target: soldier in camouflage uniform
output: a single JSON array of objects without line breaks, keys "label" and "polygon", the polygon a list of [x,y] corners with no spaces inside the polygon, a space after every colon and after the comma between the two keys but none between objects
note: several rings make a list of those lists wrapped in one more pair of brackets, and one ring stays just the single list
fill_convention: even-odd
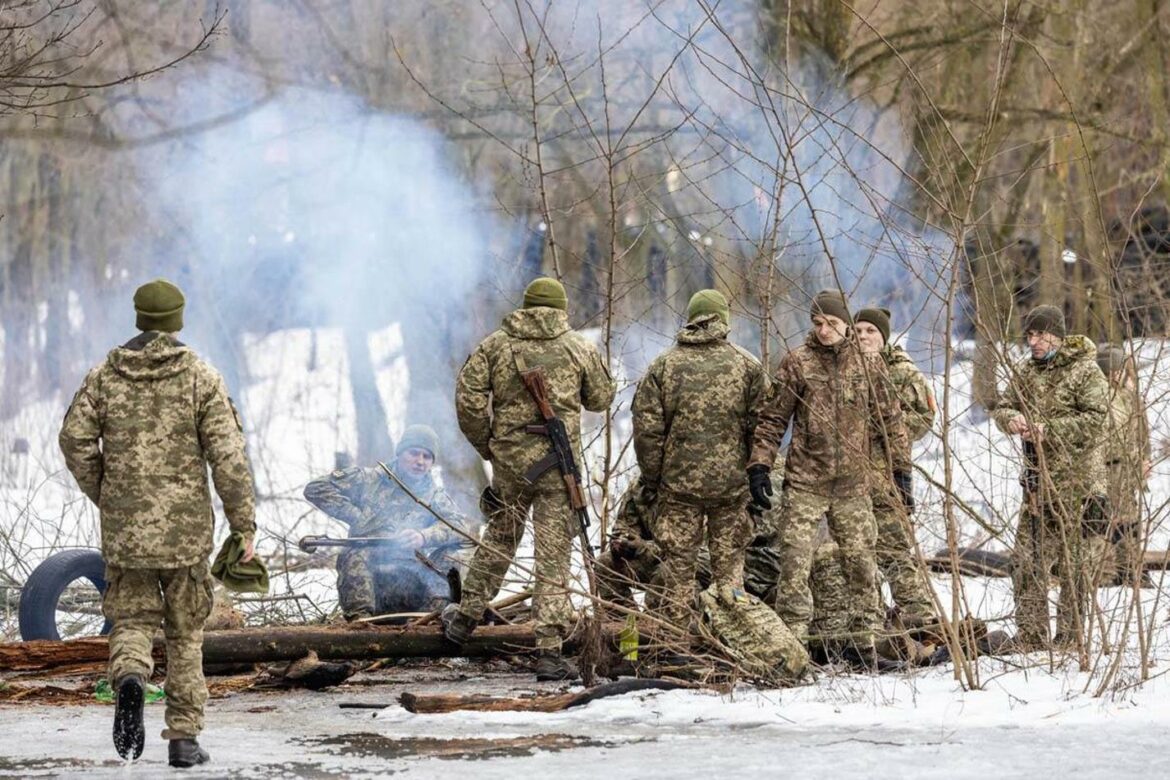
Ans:
[{"label": "soldier in camouflage uniform", "polygon": [[1113,566],[1104,574],[1107,582],[1110,578],[1109,572],[1114,571],[1116,584],[1131,585],[1136,579],[1147,584],[1149,579],[1141,564],[1145,535],[1144,525],[1141,519],[1141,497],[1151,469],[1151,445],[1145,405],[1136,387],[1136,378],[1124,350],[1104,344],[1098,350],[1097,362],[1109,381],[1110,393],[1110,407],[1106,422],[1104,457],[1110,510],[1112,515],[1108,536],[1111,548]]},{"label": "soldier in camouflage uniform", "polygon": [[1024,333],[1031,354],[1015,366],[1007,388],[992,413],[995,423],[1004,432],[1020,438],[1025,448],[1025,470],[1021,480],[1025,490],[1013,554],[1013,590],[1016,602],[1017,650],[1043,649],[1049,646],[1050,626],[1048,599],[1049,577],[1055,569],[1060,581],[1056,644],[1065,647],[1081,645],[1087,635],[1090,600],[1093,594],[1092,573],[1099,568],[1107,522],[1102,438],[1109,409],[1109,385],[1097,364],[1095,344],[1083,335],[1066,335],[1063,313],[1054,306],[1036,306],[1024,319]]},{"label": "soldier in camouflage uniform", "polygon": [[688,305],[688,322],[677,334],[677,344],[656,358],[637,387],[632,406],[635,453],[647,488],[658,496],[655,536],[661,552],[663,589],[661,616],[674,626],[685,631],[694,615],[694,582],[699,550],[706,540],[715,585],[742,588],[744,551],[752,536],[752,523],[747,511],[748,493],[744,475],[749,444],[759,411],[766,401],[769,383],[761,364],[753,355],[728,341],[730,310],[724,295],[712,289],[694,293]]},{"label": "soldier in camouflage uniform", "polygon": [[[635,586],[647,589],[647,601],[654,601],[661,588],[660,566],[662,553],[654,537],[652,524],[655,510],[656,495],[648,489],[643,479],[639,476],[625,491],[619,500],[613,524],[609,531],[607,548],[598,556],[595,568],[599,597],[604,601],[630,610],[637,609],[632,593]],[[623,616],[619,613],[610,615],[611,620]]]},{"label": "soldier in camouflage uniform", "polygon": [[[393,471],[414,494],[448,522],[444,523],[409,495],[379,467],[340,469],[305,486],[304,498],[331,517],[349,525],[349,537],[386,537],[386,546],[347,548],[337,559],[339,601],[345,618],[351,621],[379,614],[430,610],[443,605],[450,591],[445,574],[451,567],[462,568],[461,549],[470,549],[476,529],[434,477],[432,470],[440,448],[436,432],[426,425],[409,425],[397,445]],[[419,554],[428,559],[429,565],[419,560]]]},{"label": "soldier in camouflage uniform", "polygon": [[251,560],[255,530],[253,481],[240,420],[220,375],[173,336],[181,328],[184,299],[180,290],[162,279],[141,286],[133,297],[140,334],[109,353],[105,361],[89,372],[67,411],[58,440],[68,468],[100,512],[102,552],[107,565],[103,612],[113,625],[109,638],[109,678],[118,695],[113,738],[120,756],[140,756],[144,741],[142,710],[145,685],[153,670],[152,640],[161,623],[166,638],[166,727],[161,736],[169,741],[169,760],[173,766],[191,766],[209,759],[196,740],[203,727],[207,691],[202,672],[202,630],[213,603],[208,559],[213,547],[214,520],[207,474],[208,466],[232,531],[243,533],[247,543],[244,561]]},{"label": "soldier in camouflage uniform", "polygon": [[538,679],[571,679],[577,672],[561,655],[562,641],[571,628],[574,614],[567,594],[571,552],[571,529],[577,521],[563,480],[556,468],[546,472],[532,484],[523,479],[525,471],[549,454],[552,446],[545,436],[528,432],[525,427],[542,422],[536,404],[521,382],[521,371],[543,367],[554,412],[565,425],[580,463],[580,410],[606,411],[615,396],[615,385],[598,350],[568,326],[566,292],[558,281],[541,277],[526,287],[523,307],[505,316],[502,327],[487,337],[468,358],[456,381],[456,409],[461,430],[481,457],[493,464],[493,484],[480,503],[488,514],[484,537],[472,560],[458,608],[444,611],[444,631],[449,640],[463,644],[500,588],[523,534],[528,513],[532,508],[535,549],[534,610]]},{"label": "soldier in camouflage uniform", "polygon": [[[895,484],[883,435],[873,441],[871,455],[871,497],[877,524],[876,559],[878,569],[889,585],[893,602],[906,620],[918,622],[932,620],[936,615],[935,603],[929,589],[929,579],[914,545],[914,529],[910,518],[915,509],[909,471],[901,475],[902,485]],[[924,376],[901,346],[890,344],[890,313],[885,308],[862,308],[855,317],[855,327],[862,352],[880,355],[887,368],[890,391],[900,404],[904,424],[910,443],[918,441],[930,430],[935,414],[934,401]]]},{"label": "soldier in camouflage uniform", "polygon": [[[626,490],[619,501],[614,523],[609,532],[607,549],[597,558],[596,571],[600,599],[631,611],[637,608],[633,593],[635,589],[645,590],[647,608],[654,609],[661,599],[662,583],[661,551],[654,534],[657,495],[647,490],[640,476]],[[756,520],[756,535],[745,551],[744,572],[744,590],[770,604],[774,602],[775,587],[779,569],[775,551],[769,544],[772,540],[770,529],[775,523],[778,510],[772,509]],[[706,589],[712,582],[711,556],[704,546],[698,554],[695,578],[698,589]],[[626,612],[615,611],[609,619],[621,619]],[[773,489],[780,490],[780,478],[776,476]]]},{"label": "soldier in camouflage uniform", "polygon": [[843,652],[845,659],[867,668],[874,665],[873,632],[879,626],[875,552],[876,528],[870,496],[869,461],[873,439],[885,436],[894,473],[909,474],[909,447],[899,405],[889,392],[885,365],[879,358],[863,356],[849,327],[851,319],[844,295],[827,289],[814,298],[810,312],[814,326],[805,344],[785,356],[778,368],[772,400],[760,416],[754,436],[748,470],[753,501],[761,507],[771,507],[771,469],[785,433],[791,424],[792,438],[785,465],[785,485],[779,541],[781,570],[776,602],[777,612],[798,637],[806,639],[813,606],[809,583],[815,533],[821,517],[827,513],[830,532],[837,545],[850,589],[850,630],[855,639]]}]

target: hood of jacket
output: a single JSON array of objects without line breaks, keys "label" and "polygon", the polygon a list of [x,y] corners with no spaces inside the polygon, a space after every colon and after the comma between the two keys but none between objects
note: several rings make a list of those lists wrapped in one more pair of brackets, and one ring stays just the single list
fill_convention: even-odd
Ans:
[{"label": "hood of jacket", "polygon": [[684,326],[677,334],[676,339],[679,345],[698,345],[710,343],[726,339],[730,332],[729,326],[723,323],[718,314],[709,314],[700,317]]},{"label": "hood of jacket", "polygon": [[530,340],[547,340],[559,337],[570,330],[567,313],[559,309],[548,307],[533,307],[515,310],[504,317],[501,326],[504,332],[515,338]]},{"label": "hood of jacket", "polygon": [[1072,335],[1066,337],[1054,356],[1048,361],[1031,359],[1037,369],[1055,368],[1061,368],[1086,359],[1096,361],[1096,345],[1092,340],[1083,335]]},{"label": "hood of jacket", "polygon": [[141,334],[125,344],[112,350],[107,359],[110,366],[117,374],[132,381],[153,381],[171,377],[189,369],[196,358],[188,347],[166,334],[148,331]]}]

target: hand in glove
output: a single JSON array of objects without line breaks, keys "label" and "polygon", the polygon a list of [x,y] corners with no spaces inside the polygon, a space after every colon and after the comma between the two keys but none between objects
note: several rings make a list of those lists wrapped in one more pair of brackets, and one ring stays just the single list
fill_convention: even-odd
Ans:
[{"label": "hand in glove", "polygon": [[772,509],[772,504],[770,498],[773,494],[769,468],[761,464],[757,464],[748,467],[749,488],[753,505],[761,510]]},{"label": "hand in glove", "polygon": [[642,551],[644,546],[643,540],[630,536],[623,535],[610,538],[610,548],[615,558],[622,560],[630,560],[638,557]]},{"label": "hand in glove", "polygon": [[901,498],[907,514],[913,514],[916,508],[912,486],[912,474],[900,471],[895,471],[893,474],[894,481]]}]

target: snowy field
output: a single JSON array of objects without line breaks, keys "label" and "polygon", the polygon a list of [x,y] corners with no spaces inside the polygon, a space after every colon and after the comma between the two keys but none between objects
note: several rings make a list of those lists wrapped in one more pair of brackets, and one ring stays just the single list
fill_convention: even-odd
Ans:
[{"label": "snowy field", "polygon": [[[210,766],[180,772],[165,767],[165,744],[157,736],[163,707],[148,704],[148,740],[143,759],[131,768],[116,760],[109,743],[111,707],[0,707],[0,776],[175,777],[473,777],[482,780],[522,777],[597,778],[799,777],[803,778],[930,777],[964,778],[1165,777],[1170,769],[1163,738],[1170,723],[1167,682],[1161,678],[1118,696],[1094,698],[1082,692],[1086,676],[1038,667],[1025,672],[1001,660],[983,660],[984,690],[964,691],[944,669],[922,671],[910,676],[823,678],[818,685],[783,691],[738,690],[730,695],[678,691],[628,695],[560,713],[460,713],[413,716],[394,703],[401,690],[507,695],[537,689],[524,678],[453,665],[420,673],[404,669],[356,678],[363,683],[324,693],[243,694],[210,703],[203,741],[214,757]],[[390,704],[380,711],[338,709],[341,701]]]},{"label": "snowy field", "polygon": [[[478,667],[440,666],[429,672],[392,670],[326,694],[243,694],[210,703],[206,741],[216,761],[202,776],[262,777],[403,775],[439,778],[469,771],[484,779],[536,772],[562,776],[707,777],[722,775],[1025,777],[1167,776],[1170,763],[1161,738],[1170,722],[1170,684],[1161,676],[1170,663],[1166,597],[1159,587],[1142,591],[1142,628],[1152,665],[1143,684],[1131,593],[1120,589],[1100,589],[1101,620],[1114,645],[1125,636],[1121,657],[1094,649],[1087,672],[1069,658],[982,659],[977,669],[978,690],[966,690],[949,667],[879,678],[823,674],[814,685],[774,693],[740,689],[729,695],[675,692],[604,701],[562,714],[411,715],[395,705],[377,713],[337,709],[337,702],[351,700],[390,702],[412,684],[467,693],[535,690],[527,676],[477,672]],[[260,546],[274,571],[273,596],[296,596],[295,600],[243,604],[251,619],[317,620],[334,610],[333,571],[306,567],[294,544],[301,535],[344,530],[301,499],[304,482],[333,468],[333,453],[356,448],[342,334],[318,331],[315,365],[308,370],[311,334],[304,330],[271,334],[246,345],[252,382],[239,399],[258,478]],[[9,574],[0,587],[14,588],[52,550],[97,544],[97,515],[62,468],[55,437],[68,397],[28,405],[17,418],[0,425],[0,571]],[[109,707],[0,706],[0,775],[156,776],[165,772],[165,745],[149,741],[145,762],[129,770],[109,760]],[[951,375],[953,491],[967,508],[956,512],[960,544],[979,545],[1011,525],[1019,500],[1017,457],[1009,440],[969,411],[970,362],[958,362]],[[1170,423],[1166,399],[1170,378],[1159,370],[1161,343],[1144,346],[1142,374],[1154,438],[1156,469],[1146,501],[1155,519],[1154,548],[1170,543],[1165,521],[1170,475],[1160,459]],[[397,327],[370,337],[377,380],[396,437],[401,431],[407,373]],[[962,597],[968,609],[995,627],[1013,631],[1008,581],[964,577]],[[945,545],[941,493],[918,478],[919,544],[927,555]],[[936,431],[916,449],[916,460],[939,484],[944,481],[942,443]],[[13,599],[2,599],[0,630],[7,639],[17,638]],[[944,608],[952,604],[950,579],[934,578]],[[152,706],[149,735],[157,734],[162,707]],[[17,438],[28,440],[28,454],[12,455]],[[1002,549],[1011,531],[986,546]],[[945,383],[933,378],[940,405]]]}]

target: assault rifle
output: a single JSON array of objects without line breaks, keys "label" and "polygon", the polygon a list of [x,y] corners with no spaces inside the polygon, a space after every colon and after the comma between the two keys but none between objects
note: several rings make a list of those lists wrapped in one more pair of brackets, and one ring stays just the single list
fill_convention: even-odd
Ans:
[{"label": "assault rifle", "polygon": [[574,456],[572,443],[563,421],[557,417],[549,399],[546,377],[542,366],[521,371],[520,376],[522,383],[537,405],[543,423],[527,425],[526,432],[547,437],[552,448],[548,454],[529,468],[522,477],[527,483],[533,484],[548,471],[554,468],[558,469],[566,488],[570,504],[576,518],[575,528],[571,527],[569,531],[578,535],[587,564],[586,569],[592,591],[594,552],[588,537],[589,519],[585,497],[581,484],[580,471]]},{"label": "assault rifle", "polygon": [[1025,467],[1020,479],[1020,483],[1024,491],[1024,497],[1029,507],[1034,512],[1038,511],[1039,505],[1041,478],[1039,459],[1037,449],[1034,441],[1026,439],[1022,441],[1024,462]]}]

